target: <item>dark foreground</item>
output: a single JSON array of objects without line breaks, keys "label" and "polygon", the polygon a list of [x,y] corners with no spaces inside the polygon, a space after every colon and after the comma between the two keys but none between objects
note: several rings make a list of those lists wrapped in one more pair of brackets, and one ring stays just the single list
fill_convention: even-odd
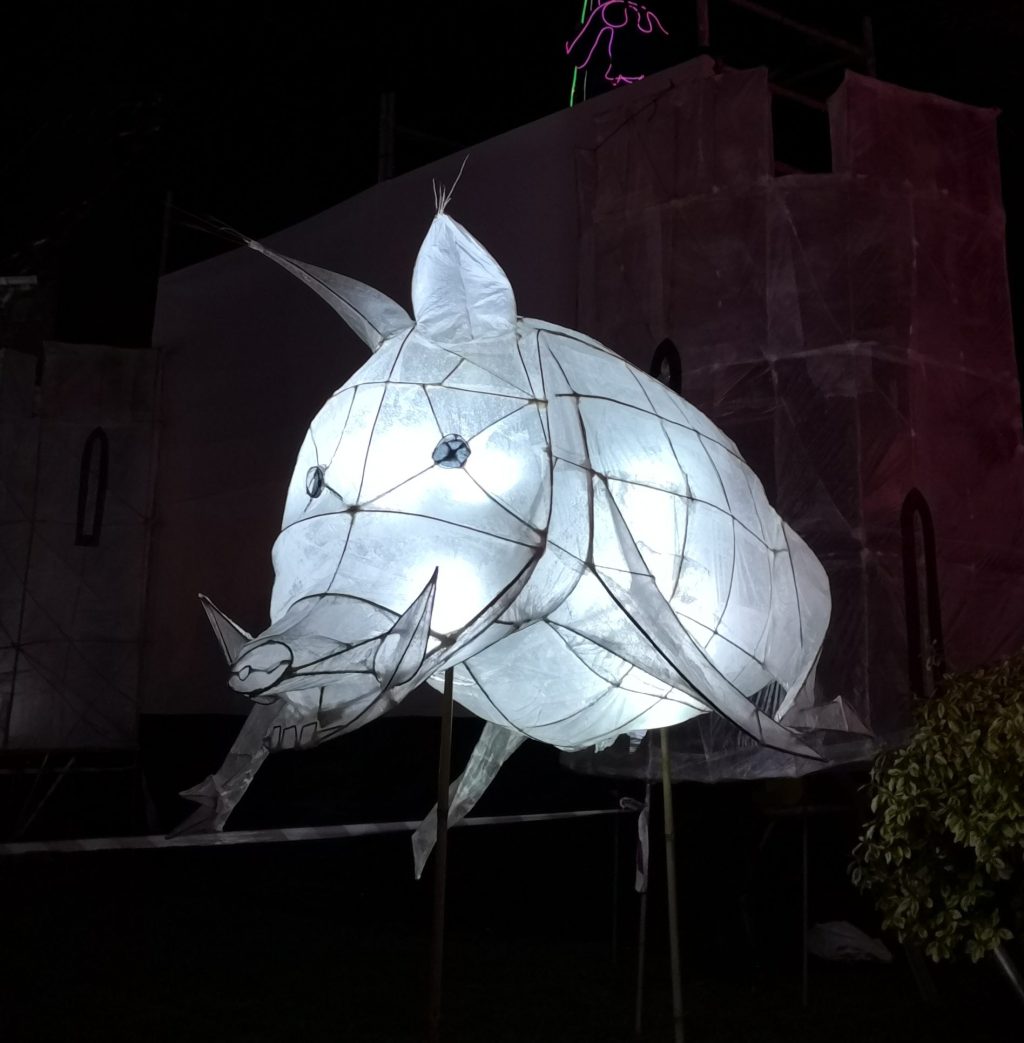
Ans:
[{"label": "dark foreground", "polygon": [[[31,856],[0,861],[0,1041],[64,1041],[419,1041],[425,1038],[433,886],[429,874],[414,882],[407,835],[275,846]],[[686,1043],[721,1041],[1006,1041],[1024,1038],[1024,1013],[991,964],[947,966],[931,971],[939,1002],[924,1003],[899,947],[892,965],[809,962],[809,1004],[800,1005],[800,830],[794,819],[773,817],[771,793],[756,785],[677,786]],[[639,900],[631,888],[635,819],[604,819],[464,829],[451,834],[442,1039],[449,1041],[627,1041],[634,1038]],[[436,721],[396,721],[322,751],[272,760],[232,822],[236,828],[414,818],[426,812],[433,786]],[[561,769],[553,752],[528,746],[518,753],[478,809],[483,815],[614,806],[619,794],[639,795],[635,784],[574,776]],[[878,927],[844,878],[853,819],[839,811],[811,822],[809,921],[848,919],[874,935]],[[655,842],[649,910],[643,1040],[672,1040],[662,850]],[[164,829],[185,810],[172,793],[219,757],[220,735],[182,755],[181,734],[152,741],[148,774]],[[850,780],[821,779],[813,787],[832,807],[852,799]],[[465,759],[479,726],[457,721],[456,764]],[[69,832],[55,805],[36,830]],[[83,783],[77,810],[70,792],[63,813],[90,814]]]}]

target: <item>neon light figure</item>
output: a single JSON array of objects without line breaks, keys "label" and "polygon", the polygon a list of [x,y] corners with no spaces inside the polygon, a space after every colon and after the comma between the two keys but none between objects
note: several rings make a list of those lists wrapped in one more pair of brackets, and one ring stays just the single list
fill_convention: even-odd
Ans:
[{"label": "neon light figure", "polygon": [[625,28],[634,20],[636,30],[645,35],[651,35],[656,29],[664,35],[669,35],[656,15],[644,5],[630,0],[605,0],[592,9],[590,14],[573,40],[564,44],[567,56],[578,48],[577,53],[585,56],[575,63],[572,93],[575,94],[576,72],[586,70],[600,46],[609,59],[603,78],[613,86],[636,82],[644,78],[643,74],[631,76],[614,71],[615,57],[613,52],[617,31]]}]

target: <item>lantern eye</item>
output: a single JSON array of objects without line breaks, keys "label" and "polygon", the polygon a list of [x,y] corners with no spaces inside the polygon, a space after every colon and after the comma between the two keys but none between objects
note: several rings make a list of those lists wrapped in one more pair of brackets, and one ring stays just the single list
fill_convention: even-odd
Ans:
[{"label": "lantern eye", "polygon": [[325,486],[325,480],[324,476],[325,468],[320,464],[309,469],[306,476],[306,492],[311,498],[315,498],[319,497]]},{"label": "lantern eye", "polygon": [[448,468],[460,468],[464,465],[470,454],[471,450],[464,438],[457,434],[450,434],[443,437],[432,452],[432,459],[438,466]]}]

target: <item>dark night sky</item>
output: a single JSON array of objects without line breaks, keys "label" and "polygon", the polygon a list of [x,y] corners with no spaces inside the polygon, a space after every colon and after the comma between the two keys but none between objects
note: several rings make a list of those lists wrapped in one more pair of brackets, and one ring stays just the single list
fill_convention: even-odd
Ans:
[{"label": "dark night sky", "polygon": [[[94,313],[113,307],[112,283],[141,289],[159,262],[162,201],[169,190],[179,210],[209,215],[258,237],[303,219],[373,184],[377,175],[377,126],[380,93],[395,90],[399,126],[396,157],[398,173],[555,111],[566,104],[571,68],[561,49],[579,14],[578,0],[522,0],[517,4],[489,5],[458,0],[427,4],[317,2],[159,5],[138,1],[76,5],[37,3],[6,11],[0,43],[0,180],[4,218],[0,225],[0,274],[36,273],[58,288],[58,337],[133,342],[133,334],[97,325]],[[837,33],[856,36],[864,13],[872,13],[879,74],[884,79],[980,105],[999,107],[1013,268],[1015,201],[1011,188],[1021,168],[1019,97],[1024,96],[1024,8],[1018,0],[880,2],[773,0],[777,9]],[[735,66],[766,64],[783,83],[833,54],[718,0],[710,0],[712,53]],[[672,35],[651,60],[661,68],[697,54],[693,2],[655,0],[650,4]],[[167,245],[166,268],[172,269],[219,251],[225,244],[191,229],[175,210]],[[819,170],[828,145],[824,129],[795,137],[796,164]],[[840,70],[795,85],[824,97],[839,82]]]}]

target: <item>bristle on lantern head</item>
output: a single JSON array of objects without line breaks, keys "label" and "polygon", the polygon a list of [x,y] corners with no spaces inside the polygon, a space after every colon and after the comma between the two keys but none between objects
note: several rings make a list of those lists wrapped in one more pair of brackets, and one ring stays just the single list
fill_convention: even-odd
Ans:
[{"label": "bristle on lantern head", "polygon": [[413,326],[412,320],[401,306],[379,291],[355,280],[320,267],[282,255],[254,240],[243,239],[250,248],[272,260],[304,283],[331,306],[372,352],[376,352],[387,339]]}]

